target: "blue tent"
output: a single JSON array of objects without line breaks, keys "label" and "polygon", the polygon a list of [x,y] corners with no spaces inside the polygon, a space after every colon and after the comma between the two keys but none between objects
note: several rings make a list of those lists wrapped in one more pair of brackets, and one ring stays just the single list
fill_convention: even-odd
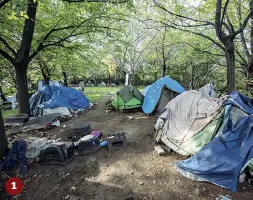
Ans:
[{"label": "blue tent", "polygon": [[[90,107],[90,103],[89,101],[82,92],[70,87],[60,87],[58,91],[57,89],[53,94],[51,98],[51,99],[46,102],[43,102],[42,105],[45,108],[49,108],[53,109],[59,107],[66,107],[70,109],[79,109],[81,108],[86,109]],[[53,86],[49,86],[50,89]]]},{"label": "blue tent", "polygon": [[43,87],[41,91],[39,91],[31,97],[29,101],[30,105],[31,115],[33,116],[37,116],[42,114],[42,110],[41,107],[45,108],[49,108],[53,109],[59,107],[66,107],[70,109],[86,109],[90,107],[90,103],[89,101],[82,92],[70,87],[48,86],[48,85]]},{"label": "blue tent", "polygon": [[185,90],[178,82],[170,78],[166,77],[165,77],[158,80],[150,86],[147,90],[145,94],[144,102],[142,106],[142,110],[147,114],[151,114],[153,112],[157,105],[160,99],[162,92],[163,87],[164,87],[179,94],[184,92]]},{"label": "blue tent", "polygon": [[195,180],[203,181],[207,181],[235,192],[237,191],[238,179],[241,172],[247,165],[250,159],[253,158],[253,134],[252,130],[253,124],[253,116],[242,115],[242,118],[238,118],[238,122],[235,124],[235,114],[231,114],[232,112],[231,106],[235,106],[247,114],[253,114],[253,102],[245,96],[237,92],[233,92],[225,103],[226,107],[224,122],[226,123],[220,135],[215,138],[192,157],[186,160],[176,163],[177,169],[184,175]]},{"label": "blue tent", "polygon": [[147,88],[146,86],[142,92],[143,96],[144,94],[144,97],[150,87],[152,86],[150,85],[147,86]]}]

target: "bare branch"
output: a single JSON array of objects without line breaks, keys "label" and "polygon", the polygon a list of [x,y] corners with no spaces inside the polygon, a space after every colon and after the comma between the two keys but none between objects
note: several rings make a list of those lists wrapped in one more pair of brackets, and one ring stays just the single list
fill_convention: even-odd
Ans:
[{"label": "bare branch", "polygon": [[153,0],[153,1],[159,8],[168,13],[171,15],[173,15],[180,18],[191,20],[191,21],[203,23],[214,26],[214,23],[213,23],[209,21],[204,20],[200,20],[189,17],[188,17],[174,13],[168,10],[160,4],[155,1],[157,0]]},{"label": "bare branch", "polygon": [[15,59],[8,54],[8,53],[1,49],[0,50],[0,55],[1,55],[10,62],[14,65],[15,65]]},{"label": "bare branch", "polygon": [[11,51],[14,56],[16,56],[17,55],[14,49],[10,47],[10,46],[6,40],[0,36],[0,42],[2,42],[7,49]]},{"label": "bare branch", "polygon": [[237,31],[236,30],[232,36],[232,38],[234,38],[240,33],[244,30],[249,20],[253,15],[253,11],[252,9],[244,20],[239,29]]}]

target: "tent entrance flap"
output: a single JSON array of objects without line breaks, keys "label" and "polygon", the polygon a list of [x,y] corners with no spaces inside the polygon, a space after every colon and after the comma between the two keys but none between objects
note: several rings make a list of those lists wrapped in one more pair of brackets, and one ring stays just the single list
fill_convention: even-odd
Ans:
[{"label": "tent entrance flap", "polygon": [[164,110],[169,101],[170,101],[178,95],[179,94],[165,87],[163,87],[160,99],[157,105],[156,109],[156,113],[162,113]]}]

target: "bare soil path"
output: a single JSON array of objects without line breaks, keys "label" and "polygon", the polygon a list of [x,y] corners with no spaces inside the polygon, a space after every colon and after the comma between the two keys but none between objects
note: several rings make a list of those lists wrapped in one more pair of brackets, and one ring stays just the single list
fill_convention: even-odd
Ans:
[{"label": "bare soil path", "polygon": [[[116,151],[109,151],[105,148],[93,154],[85,156],[75,156],[73,161],[68,166],[42,166],[37,164],[29,171],[29,175],[26,179],[24,193],[15,199],[36,200],[56,200],[60,199],[81,200],[138,200],[136,199],[173,200],[179,199],[190,200],[202,200],[211,199],[215,200],[220,195],[228,195],[233,199],[243,200],[249,199],[253,199],[253,188],[246,184],[240,185],[239,192],[233,193],[211,184],[205,183],[195,182],[183,177],[176,171],[172,165],[173,161],[174,162],[183,158],[178,155],[163,157],[157,156],[153,149],[153,129],[156,119],[152,117],[128,120],[127,116],[132,116],[145,117],[144,113],[125,113],[117,112],[105,113],[104,102],[100,102],[92,110],[66,122],[63,124],[68,125],[81,121],[89,122],[94,130],[101,130],[105,135],[121,131],[127,132],[128,143],[127,147]],[[67,133],[62,131],[62,126],[51,130],[52,133],[57,135],[57,137],[65,138]]]}]

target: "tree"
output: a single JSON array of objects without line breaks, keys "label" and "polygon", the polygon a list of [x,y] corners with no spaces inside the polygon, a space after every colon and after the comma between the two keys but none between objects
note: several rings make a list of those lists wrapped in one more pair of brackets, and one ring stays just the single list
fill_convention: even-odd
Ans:
[{"label": "tree", "polygon": [[[98,25],[98,19],[101,19],[105,23],[106,16],[103,16],[102,11],[111,9],[108,5],[103,8],[102,4],[100,4],[101,9],[97,6],[91,7],[84,3],[83,7],[87,6],[90,13],[86,15],[79,15],[82,11],[84,9],[74,5],[69,5],[68,8],[69,12],[63,9],[67,7],[59,1],[56,6],[58,13],[51,9],[51,12],[56,13],[52,17],[57,18],[49,22],[48,19],[49,13],[42,13],[44,14],[37,13],[39,3],[44,8],[49,9],[55,2],[48,1],[44,4],[35,0],[27,0],[27,4],[26,15],[23,11],[21,16],[25,18],[22,34],[22,38],[19,45],[17,47],[17,51],[12,45],[13,43],[9,37],[5,37],[3,33],[0,36],[0,54],[14,66],[16,74],[16,81],[18,105],[19,112],[24,113],[29,113],[27,74],[28,67],[30,63],[39,53],[45,49],[55,47],[63,47],[65,43],[71,42],[75,38],[79,36],[103,29],[108,29],[108,26],[104,26]],[[14,6],[8,5],[9,0],[4,0],[0,5],[1,12],[4,18],[8,17],[8,9],[12,10]],[[35,22],[41,24],[44,29],[48,29],[48,31],[40,33],[36,31],[36,38],[34,38]],[[95,2],[100,2],[104,3],[108,1],[88,0],[88,3]],[[5,25],[9,31],[13,28],[9,23]],[[32,42],[38,44],[31,53],[32,47]],[[47,19],[48,24],[43,24],[42,19]],[[67,19],[65,13],[70,16],[72,17]],[[36,16],[39,16],[39,22]],[[21,26],[22,22],[17,25]],[[21,5],[22,8],[25,5]],[[111,2],[116,3],[117,1]]]},{"label": "tree", "polygon": [[0,111],[0,159],[2,159],[2,157],[6,155],[7,145],[7,140],[5,130],[3,121],[2,117],[1,108]]},{"label": "tree", "polygon": [[[201,20],[168,10],[165,6],[155,0],[154,1],[155,5],[160,9],[167,13],[168,15],[173,16],[172,20],[168,22],[158,21],[155,22],[159,22],[168,27],[183,31],[197,35],[206,39],[210,41],[215,45],[221,49],[225,54],[227,65],[227,93],[230,93],[235,90],[235,65],[236,61],[235,54],[235,48],[234,41],[236,37],[244,30],[250,18],[253,14],[253,10],[251,10],[244,19],[241,26],[237,29],[234,28],[236,27],[232,24],[231,20],[231,13],[228,12],[229,5],[231,2],[227,0],[224,4],[222,0],[216,0],[214,22],[207,20]],[[214,30],[217,37],[219,41],[205,33],[204,34],[203,27],[208,30],[208,28],[212,28]],[[214,3],[214,1],[207,1],[203,6],[206,4],[210,5]],[[182,4],[178,7],[183,6]]]}]

